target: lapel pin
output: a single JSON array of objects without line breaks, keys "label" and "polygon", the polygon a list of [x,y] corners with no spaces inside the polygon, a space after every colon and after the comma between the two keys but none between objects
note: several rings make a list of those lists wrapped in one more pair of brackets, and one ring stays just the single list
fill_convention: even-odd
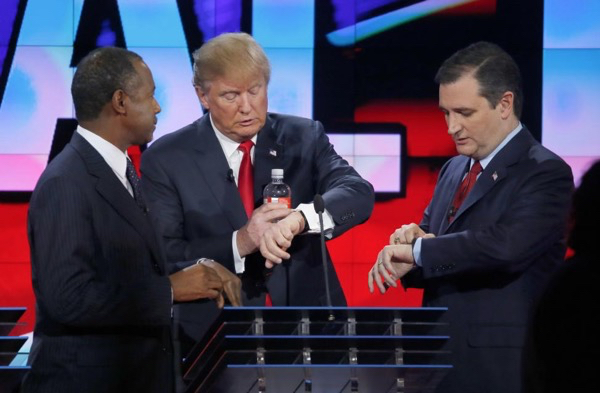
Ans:
[{"label": "lapel pin", "polygon": [[492,174],[492,177],[495,182],[496,181],[498,177],[498,175],[496,171]]},{"label": "lapel pin", "polygon": [[274,157],[278,156],[277,155],[277,151],[273,149],[270,149],[269,152],[270,155]]}]

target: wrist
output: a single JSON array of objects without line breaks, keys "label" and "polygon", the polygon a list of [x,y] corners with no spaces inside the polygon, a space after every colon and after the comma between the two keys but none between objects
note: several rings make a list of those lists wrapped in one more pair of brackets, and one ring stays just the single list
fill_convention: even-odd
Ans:
[{"label": "wrist", "polygon": [[415,245],[419,237],[416,237],[412,240],[411,245],[411,252],[413,265],[416,265],[416,260],[414,251]]},{"label": "wrist", "polygon": [[239,254],[241,259],[257,250],[258,248],[254,243],[251,238],[246,228],[247,227],[242,227],[236,234],[236,239],[235,239]]},{"label": "wrist", "polygon": [[294,210],[295,213],[298,213],[297,216],[298,221],[299,225],[299,229],[298,234],[304,233],[308,231],[310,229],[306,217],[302,211],[303,210]]}]

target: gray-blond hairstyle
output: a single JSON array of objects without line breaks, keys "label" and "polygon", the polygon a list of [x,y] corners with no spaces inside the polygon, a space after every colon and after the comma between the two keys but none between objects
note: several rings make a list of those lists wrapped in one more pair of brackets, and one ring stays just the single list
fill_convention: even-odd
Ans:
[{"label": "gray-blond hairstyle", "polygon": [[193,53],[194,63],[194,73],[193,84],[206,91],[210,86],[210,82],[220,77],[225,77],[237,80],[245,80],[256,75],[262,75],[268,85],[271,71],[269,61],[262,47],[255,41],[253,37],[245,33],[224,33],[208,41]]}]

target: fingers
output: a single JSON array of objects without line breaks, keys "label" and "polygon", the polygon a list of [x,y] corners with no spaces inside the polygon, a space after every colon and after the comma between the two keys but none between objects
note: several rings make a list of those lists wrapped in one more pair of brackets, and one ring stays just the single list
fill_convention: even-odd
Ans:
[{"label": "fingers", "polygon": [[383,276],[385,280],[388,285],[396,286],[396,284],[389,273],[386,269],[382,259],[383,253],[383,249],[378,255],[377,259],[374,265],[369,272],[368,277],[368,284],[370,293],[374,293],[375,285],[383,295],[387,289],[382,279]]},{"label": "fingers", "polygon": [[272,222],[282,219],[286,217],[291,213],[293,212],[292,210],[287,208],[286,205],[282,204],[268,204],[268,206],[281,206],[284,208],[271,209],[265,212],[262,217],[265,221]]},{"label": "fingers", "polygon": [[219,293],[215,300],[219,309],[221,309],[223,308],[225,304],[225,300],[223,295],[222,292],[219,292]]},{"label": "fingers", "polygon": [[241,294],[241,282],[235,282],[229,281],[224,286],[224,290],[225,294],[232,306],[238,307],[242,307]]},{"label": "fingers", "polygon": [[412,251],[410,245],[400,244],[402,245],[389,245],[384,247],[380,252],[375,263],[368,274],[368,283],[369,291],[373,293],[376,286],[383,295],[389,287],[398,287],[397,280],[401,278],[413,269],[414,262],[412,259]]},{"label": "fingers", "polygon": [[283,218],[290,214],[293,210],[288,208],[286,204],[272,203],[267,203],[269,204],[264,204],[254,210],[250,220],[274,221],[274,220]]},{"label": "fingers", "polygon": [[285,251],[291,246],[294,235],[285,225],[274,225],[266,231],[261,239],[260,246],[259,248],[261,253],[269,263],[268,267],[274,263],[278,264],[282,262],[283,259],[289,259],[291,255]]},{"label": "fingers", "polygon": [[[397,287],[395,269],[391,262],[391,256],[386,248],[391,246],[387,246],[380,254],[380,259],[377,263],[377,267],[379,275],[383,278],[386,284],[393,287]],[[385,284],[381,283],[384,287],[384,293],[387,288],[385,288]]]},{"label": "fingers", "polygon": [[402,227],[395,230],[390,237],[389,242],[390,245],[411,244],[414,239],[425,236],[426,234],[418,225],[414,223],[402,225]]}]

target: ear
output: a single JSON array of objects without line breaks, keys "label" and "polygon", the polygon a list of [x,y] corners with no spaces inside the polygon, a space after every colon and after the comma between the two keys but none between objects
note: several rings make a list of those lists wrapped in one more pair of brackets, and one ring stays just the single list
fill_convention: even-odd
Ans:
[{"label": "ear", "polygon": [[501,117],[505,120],[509,118],[510,116],[514,114],[513,106],[514,102],[514,93],[510,91],[506,91],[502,96],[498,104],[500,111]]},{"label": "ear", "polygon": [[113,93],[111,101],[112,106],[113,110],[118,113],[124,115],[127,111],[125,106],[125,102],[127,98],[127,97],[123,90],[119,89]]},{"label": "ear", "polygon": [[203,107],[207,110],[209,110],[209,104],[207,94],[200,86],[195,86],[195,91]]}]

